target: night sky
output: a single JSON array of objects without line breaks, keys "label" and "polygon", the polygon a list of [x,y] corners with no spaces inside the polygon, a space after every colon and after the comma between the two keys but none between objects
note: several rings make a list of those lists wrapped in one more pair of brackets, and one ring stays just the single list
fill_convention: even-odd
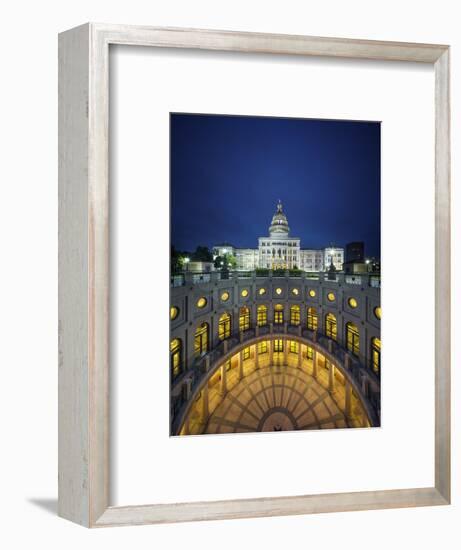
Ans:
[{"label": "night sky", "polygon": [[332,244],[343,246],[350,241],[364,241],[366,256],[380,256],[380,123],[362,122],[208,115],[171,114],[171,243],[179,250],[194,251],[197,245],[207,246],[227,242],[237,247],[257,248],[259,236],[266,236],[279,198],[282,202],[290,227],[290,236],[301,238],[301,248],[322,248]]}]

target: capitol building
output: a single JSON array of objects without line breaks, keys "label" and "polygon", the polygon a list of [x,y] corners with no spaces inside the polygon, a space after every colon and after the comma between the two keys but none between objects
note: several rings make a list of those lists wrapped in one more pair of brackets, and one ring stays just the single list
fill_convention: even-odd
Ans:
[{"label": "capitol building", "polygon": [[322,249],[305,249],[301,248],[300,238],[290,236],[290,229],[286,215],[283,210],[282,204],[279,200],[269,228],[269,236],[258,238],[258,248],[238,248],[228,243],[213,246],[213,257],[230,255],[234,256],[237,262],[236,269],[243,271],[252,271],[259,268],[275,270],[280,269],[298,269],[309,272],[317,272],[326,271],[332,264],[338,272],[342,270],[344,259],[344,249],[332,246]]}]

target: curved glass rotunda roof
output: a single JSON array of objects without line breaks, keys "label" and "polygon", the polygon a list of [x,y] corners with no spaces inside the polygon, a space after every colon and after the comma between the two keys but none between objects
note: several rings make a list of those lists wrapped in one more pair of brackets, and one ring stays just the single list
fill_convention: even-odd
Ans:
[{"label": "curved glass rotunda roof", "polygon": [[271,224],[269,228],[269,232],[271,237],[288,237],[289,233],[289,227],[286,215],[283,211],[283,207],[281,202],[279,199],[277,206],[277,210],[273,216]]}]

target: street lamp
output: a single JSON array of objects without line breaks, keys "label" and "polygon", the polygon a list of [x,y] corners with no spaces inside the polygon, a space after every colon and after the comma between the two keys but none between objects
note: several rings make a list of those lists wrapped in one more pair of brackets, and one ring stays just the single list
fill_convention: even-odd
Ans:
[{"label": "street lamp", "polygon": [[188,265],[190,261],[190,258],[189,257],[185,257],[183,261],[184,261],[185,267],[185,271],[188,271]]}]

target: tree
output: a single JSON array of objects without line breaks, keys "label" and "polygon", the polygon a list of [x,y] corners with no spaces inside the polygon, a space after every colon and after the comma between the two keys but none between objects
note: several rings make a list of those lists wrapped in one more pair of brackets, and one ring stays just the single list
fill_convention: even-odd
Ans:
[{"label": "tree", "polygon": [[196,250],[193,254],[193,260],[197,261],[208,262],[212,262],[213,260],[213,256],[211,252],[208,247],[204,246],[197,246]]},{"label": "tree", "polygon": [[236,268],[236,257],[230,254],[226,254],[222,256],[217,256],[214,261],[214,265],[216,269],[219,269],[223,271],[228,271]]}]

